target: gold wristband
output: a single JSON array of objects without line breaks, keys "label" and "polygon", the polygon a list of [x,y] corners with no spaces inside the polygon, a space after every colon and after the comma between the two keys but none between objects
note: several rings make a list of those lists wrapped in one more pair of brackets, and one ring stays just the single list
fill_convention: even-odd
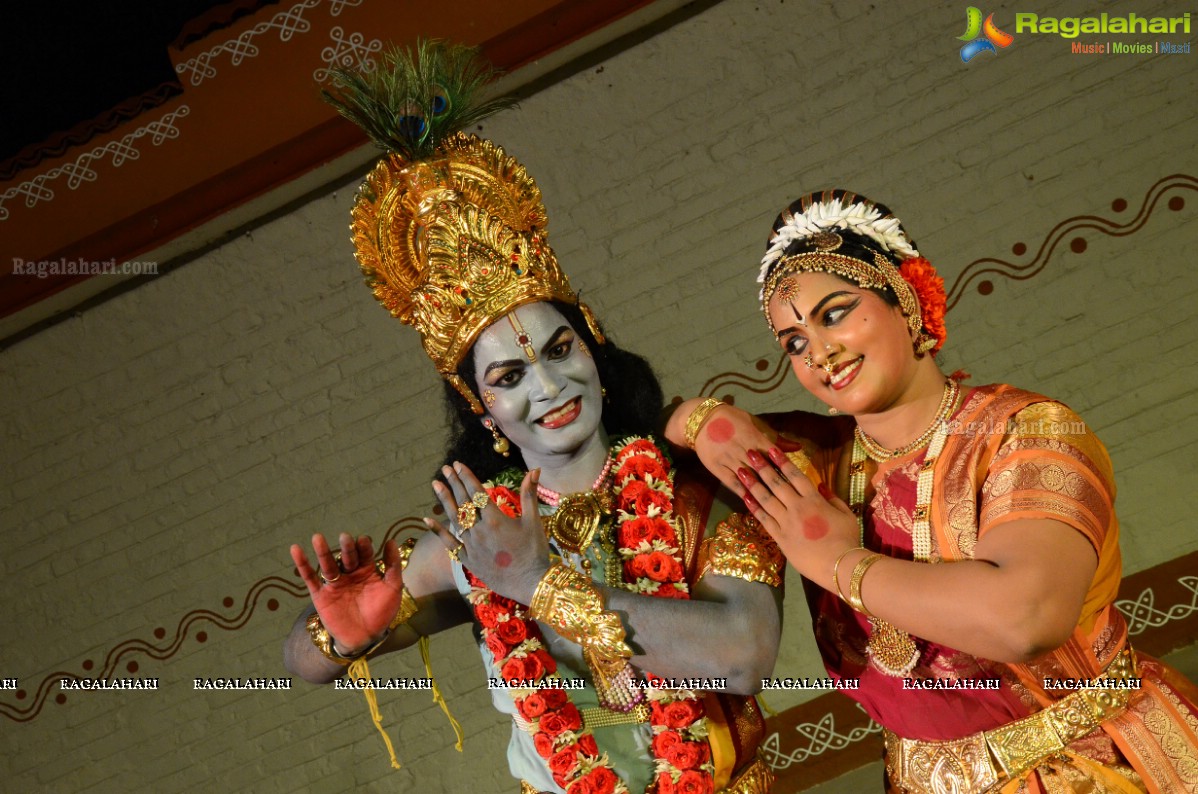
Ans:
[{"label": "gold wristband", "polygon": [[838,597],[848,604],[848,600],[845,596],[840,585],[838,573],[839,567],[844,558],[850,553],[857,550],[865,550],[860,545],[849,549],[839,555],[834,564],[833,573],[833,582],[835,586]]},{"label": "gold wristband", "polygon": [[539,583],[529,604],[529,613],[533,618],[550,626],[562,637],[581,646],[588,656],[600,662],[610,664],[630,660],[632,652],[624,640],[625,632],[619,617],[613,612],[604,610],[603,595],[590,579],[565,565],[559,563],[552,566]]},{"label": "gold wristband", "polygon": [[694,449],[698,433],[710,414],[718,407],[726,404],[717,398],[709,397],[702,401],[691,413],[686,422],[684,434],[686,444],[689,448]]},{"label": "gold wristband", "polygon": [[871,553],[858,562],[854,568],[851,576],[848,603],[854,609],[870,617],[874,617],[864,605],[861,598],[861,587],[864,576],[870,567],[883,558],[882,554]]}]

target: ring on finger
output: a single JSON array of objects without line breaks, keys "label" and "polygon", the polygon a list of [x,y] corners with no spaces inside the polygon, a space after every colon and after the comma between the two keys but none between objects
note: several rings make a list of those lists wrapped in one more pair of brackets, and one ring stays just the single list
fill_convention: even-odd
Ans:
[{"label": "ring on finger", "polygon": [[330,579],[324,574],[323,570],[320,569],[319,576],[323,583],[330,584],[339,580],[343,574],[339,569],[337,576]]},{"label": "ring on finger", "polygon": [[460,505],[457,512],[457,520],[463,531],[471,529],[476,524],[478,513],[478,508],[471,500]]}]

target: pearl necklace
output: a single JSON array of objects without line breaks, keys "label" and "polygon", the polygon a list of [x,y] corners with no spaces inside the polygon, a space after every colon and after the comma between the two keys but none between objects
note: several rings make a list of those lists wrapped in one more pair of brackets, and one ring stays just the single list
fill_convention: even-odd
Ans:
[{"label": "pearl necklace", "polygon": [[[549,506],[554,507],[558,507],[562,496],[560,493],[538,484],[537,489],[537,494],[540,501]],[[591,488],[592,491],[597,491],[605,487],[607,479],[610,474],[613,464],[613,458],[609,452],[605,463],[598,477],[595,481]]]},{"label": "pearl necklace", "polygon": [[[931,427],[915,442],[889,454],[884,460],[906,454],[927,443],[928,449],[917,476],[916,497],[912,528],[913,557],[916,562],[928,562],[931,554],[931,537],[930,518],[933,490],[934,466],[946,442],[949,428],[948,421],[956,406],[959,388],[954,380],[946,383],[945,398]],[[867,654],[876,669],[892,677],[907,676],[919,661],[921,650],[913,637],[886,621],[868,614],[871,629],[866,649]],[[850,466],[850,508],[856,516],[859,528],[859,544],[865,548],[864,499],[866,482],[865,463],[868,450],[861,437],[869,438],[857,428]]]},{"label": "pearl necklace", "polygon": [[856,442],[860,444],[871,459],[878,463],[909,454],[928,445],[933,435],[952,415],[960,390],[956,381],[950,379],[945,383],[942,399],[933,420],[920,436],[910,443],[893,450],[885,448],[861,429],[858,424],[854,432]]}]

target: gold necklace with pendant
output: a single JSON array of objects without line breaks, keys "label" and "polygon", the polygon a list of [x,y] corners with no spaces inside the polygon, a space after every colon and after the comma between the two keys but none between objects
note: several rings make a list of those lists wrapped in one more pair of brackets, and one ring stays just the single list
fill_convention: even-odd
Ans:
[{"label": "gold necklace with pendant", "polygon": [[[859,544],[864,548],[865,537],[864,510],[866,476],[865,461],[869,457],[879,462],[915,451],[924,442],[928,447],[917,478],[916,497],[912,531],[913,557],[917,562],[928,562],[931,551],[930,513],[935,462],[945,444],[949,429],[948,421],[956,406],[959,388],[955,381],[949,380],[936,417],[928,430],[917,439],[918,444],[905,446],[899,451],[885,450],[873,443],[883,454],[877,457],[867,453],[867,444],[862,443],[865,434],[858,429],[855,434],[850,470],[850,507],[856,516],[859,528]],[[865,651],[871,662],[880,672],[893,677],[904,677],[913,670],[920,657],[919,647],[912,635],[867,612],[870,623],[870,634]]]}]

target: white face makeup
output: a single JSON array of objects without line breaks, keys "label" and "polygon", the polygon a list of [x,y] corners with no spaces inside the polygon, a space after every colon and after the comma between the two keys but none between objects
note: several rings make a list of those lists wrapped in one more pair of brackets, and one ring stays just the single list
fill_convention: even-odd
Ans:
[{"label": "white face makeup", "polygon": [[493,402],[488,396],[487,410],[505,436],[524,453],[526,459],[574,453],[597,435],[602,415],[601,385],[594,360],[581,349],[581,339],[563,315],[549,303],[539,302],[522,306],[488,326],[476,341],[472,352],[476,369],[476,387],[479,394],[490,391],[494,396]]}]

